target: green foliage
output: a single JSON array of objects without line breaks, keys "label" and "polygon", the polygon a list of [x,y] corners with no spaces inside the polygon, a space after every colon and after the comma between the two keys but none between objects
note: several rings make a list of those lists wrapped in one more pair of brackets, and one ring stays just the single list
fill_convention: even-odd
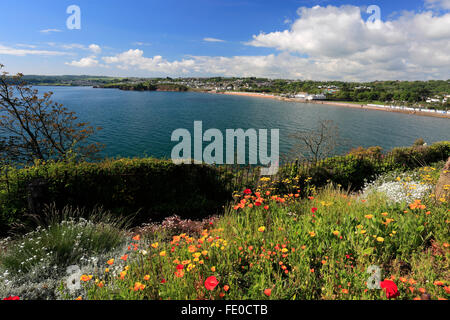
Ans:
[{"label": "green foliage", "polygon": [[175,165],[171,161],[152,159],[119,159],[117,160],[106,160],[97,163],[79,162],[38,162],[33,166],[21,169],[10,169],[7,174],[8,178],[0,186],[0,199],[1,221],[4,233],[12,222],[24,222],[23,214],[28,211],[29,185],[36,182],[43,185],[38,201],[44,201],[48,204],[55,203],[58,208],[68,205],[79,207],[92,208],[99,204],[115,214],[127,216],[133,214],[135,223],[147,222],[151,219],[157,220],[175,214],[185,217],[198,218],[217,213],[231,198],[231,193],[226,186],[227,178],[220,176],[213,167],[201,165]]},{"label": "green foliage", "polygon": [[[304,189],[306,184],[301,182],[306,180],[317,187],[322,187],[331,182],[341,185],[344,189],[359,190],[363,187],[366,182],[373,180],[376,176],[387,172],[396,170],[403,171],[431,164],[445,160],[450,156],[450,141],[446,141],[436,143],[430,146],[419,146],[396,148],[384,156],[379,147],[374,147],[366,149],[355,149],[345,156],[337,156],[320,161],[309,166],[299,165],[294,164],[281,168],[280,176],[286,176],[290,178],[298,177],[300,189]],[[283,188],[284,184],[280,184],[278,188]]]},{"label": "green foliage", "polygon": [[378,146],[374,146],[374,147],[365,148],[361,147],[355,148],[350,151],[349,154],[352,155],[363,157],[367,157],[379,159],[382,155],[382,148]]},{"label": "green foliage", "polygon": [[[95,128],[84,122],[80,122],[74,112],[70,111],[61,104],[52,101],[53,92],[47,92],[40,95],[38,90],[27,84],[20,73],[12,77],[6,72],[1,72],[0,80],[0,161],[10,161],[14,163],[32,163],[34,159],[47,160],[61,160],[74,155],[83,158],[93,159],[102,147],[99,143],[88,143],[88,138],[101,128]],[[0,63],[0,70],[5,66]]]},{"label": "green foliage", "polygon": [[408,148],[403,147],[401,148],[394,148],[391,152],[394,162],[402,166],[411,169],[420,166],[424,166],[438,161],[445,160],[450,156],[450,141],[446,141],[444,142],[436,143],[430,146],[422,145],[424,146],[415,146]]},{"label": "green foliage", "polygon": [[143,81],[145,82],[131,83],[126,83],[122,82],[118,83],[111,83],[99,86],[105,88],[117,88],[121,90],[136,91],[188,91],[188,87],[180,84],[174,84],[170,83],[166,84],[157,84],[150,81]]},{"label": "green foliage", "polygon": [[419,138],[415,140],[413,145],[416,146],[421,146],[425,144],[425,142],[423,138]]},{"label": "green foliage", "polygon": [[44,264],[49,267],[65,267],[78,262],[83,258],[111,251],[124,242],[124,232],[120,229],[126,227],[123,220],[112,217],[109,213],[99,209],[86,213],[82,210],[74,209],[66,206],[62,211],[50,207],[46,211],[47,220],[45,225],[40,226],[34,231],[16,239],[9,241],[4,249],[6,253],[0,255],[0,266],[14,276],[29,272],[36,266]]},{"label": "green foliage", "polygon": [[[335,85],[339,86],[340,90],[333,94],[327,95],[330,100],[346,101],[371,102],[379,101],[383,103],[387,103],[407,105],[419,104],[424,102],[431,96],[448,94],[450,90],[450,82],[443,80],[433,80],[431,81],[378,81],[367,83],[345,83],[339,82]],[[437,103],[438,104],[428,105],[428,107],[445,110],[449,107],[445,104]]]}]

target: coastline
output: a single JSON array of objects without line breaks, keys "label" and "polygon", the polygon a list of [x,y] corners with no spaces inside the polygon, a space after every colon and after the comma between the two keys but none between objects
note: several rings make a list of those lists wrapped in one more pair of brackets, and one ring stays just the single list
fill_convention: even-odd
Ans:
[{"label": "coastline", "polygon": [[[258,98],[273,99],[281,101],[313,104],[337,106],[357,109],[401,113],[405,114],[450,119],[450,111],[446,114],[435,112],[431,112],[412,110],[408,110],[392,107],[384,107],[371,104],[348,103],[344,102],[321,100],[308,100],[296,98],[288,98],[270,94],[251,92],[238,92],[230,91],[222,92],[199,90],[192,90],[184,91],[172,90],[156,89],[155,92],[197,92],[214,94],[218,94],[240,96],[253,97]],[[42,85],[40,84],[32,86],[49,86],[72,87],[79,87],[79,86],[67,85]],[[80,86],[82,87],[102,88],[95,86]],[[122,90],[122,89],[114,87],[110,89],[117,89]]]},{"label": "coastline", "polygon": [[402,109],[389,108],[367,104],[361,104],[340,102],[317,100],[308,100],[293,98],[287,98],[274,95],[270,94],[257,93],[247,92],[223,92],[205,91],[209,93],[229,95],[242,96],[272,99],[289,102],[306,103],[324,105],[329,105],[345,107],[367,110],[372,110],[388,112],[393,112],[414,115],[434,117],[450,119],[450,113],[445,114],[432,112],[404,110]]}]

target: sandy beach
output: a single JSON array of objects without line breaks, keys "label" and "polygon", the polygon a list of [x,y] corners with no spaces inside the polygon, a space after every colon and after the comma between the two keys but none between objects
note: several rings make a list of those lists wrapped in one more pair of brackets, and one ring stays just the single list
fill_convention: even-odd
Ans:
[{"label": "sandy beach", "polygon": [[240,96],[255,97],[259,98],[274,99],[284,101],[302,103],[308,103],[324,105],[329,105],[345,107],[368,110],[374,110],[388,112],[392,112],[408,114],[444,118],[450,119],[450,113],[444,114],[432,112],[415,111],[399,109],[383,107],[378,107],[374,105],[361,104],[340,102],[326,101],[313,100],[313,101],[301,99],[293,98],[287,98],[274,95],[270,94],[257,93],[247,92],[210,92],[208,93],[231,95]]}]

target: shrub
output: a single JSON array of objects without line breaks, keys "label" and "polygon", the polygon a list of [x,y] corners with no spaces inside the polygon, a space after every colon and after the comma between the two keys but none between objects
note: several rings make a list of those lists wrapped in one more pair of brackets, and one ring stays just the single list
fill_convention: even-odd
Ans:
[{"label": "shrub", "polygon": [[152,220],[160,220],[170,215],[177,214],[182,217],[199,218],[216,213],[231,199],[231,193],[227,186],[228,177],[222,176],[212,167],[204,165],[176,165],[169,161],[153,159],[118,159],[92,163],[82,162],[78,163],[62,162],[38,163],[31,167],[20,169],[11,169],[8,173],[9,193],[5,184],[0,187],[0,211],[6,213],[2,215],[3,232],[13,222],[24,222],[23,214],[30,211],[37,211],[30,213],[38,214],[44,204],[55,203],[58,209],[66,205],[81,206],[89,209],[99,205],[117,215],[134,215],[135,224]]},{"label": "shrub", "polygon": [[[298,175],[300,183],[306,179],[311,178],[308,182],[318,187],[322,187],[331,182],[341,185],[345,189],[350,189],[354,191],[358,191],[362,189],[366,183],[374,180],[378,175],[392,171],[402,171],[432,164],[447,159],[450,155],[450,141],[436,143],[430,146],[416,146],[412,147],[396,148],[386,155],[379,154],[380,149],[376,147],[365,149],[357,148],[348,155],[344,156],[337,156],[323,160],[319,162],[308,165],[291,165],[280,169],[280,176],[293,178]],[[304,183],[299,187],[305,188]]]},{"label": "shrub", "polygon": [[442,142],[436,143],[430,146],[425,146],[425,145],[409,147],[395,148],[390,152],[390,156],[392,156],[394,163],[401,165],[407,168],[412,169],[420,166],[424,166],[440,161],[447,159],[450,154],[450,141],[446,141]]},{"label": "shrub", "polygon": [[415,140],[413,146],[421,146],[425,144],[425,142],[423,138],[419,138]]},{"label": "shrub", "polygon": [[374,147],[365,148],[361,147],[355,148],[350,151],[349,154],[352,155],[363,157],[381,158],[382,152],[382,148],[378,146],[374,146]]}]

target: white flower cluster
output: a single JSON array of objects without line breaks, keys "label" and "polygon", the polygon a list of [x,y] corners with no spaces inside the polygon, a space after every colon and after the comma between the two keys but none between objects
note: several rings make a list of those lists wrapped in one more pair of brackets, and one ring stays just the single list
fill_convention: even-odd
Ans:
[{"label": "white flower cluster", "polygon": [[[39,227],[35,230],[25,235],[19,240],[15,240],[8,238],[0,241],[0,254],[13,255],[11,258],[16,262],[15,267],[9,270],[0,264],[0,298],[12,295],[16,295],[23,299],[68,299],[72,298],[60,284],[66,284],[69,275],[66,273],[67,266],[62,259],[67,254],[70,259],[75,259],[83,274],[98,274],[102,272],[106,263],[111,257],[120,256],[126,250],[124,237],[117,246],[108,250],[102,249],[101,252],[95,242],[98,236],[98,230],[108,229],[108,224],[92,222],[82,218],[74,219],[70,218],[58,223],[53,223],[47,228]],[[56,241],[69,248],[71,252],[66,252],[66,248],[58,252],[57,245],[53,251],[53,245]],[[111,271],[115,273],[114,267]]]},{"label": "white flower cluster", "polygon": [[[82,288],[74,292],[70,292],[67,288],[67,281],[71,275],[67,273],[67,268],[62,266],[50,265],[43,263],[33,267],[30,271],[21,273],[16,275],[11,275],[7,270],[3,270],[0,274],[0,298],[12,295],[16,295],[20,297],[24,300],[35,300],[48,299],[52,300],[71,299],[84,294],[84,289]],[[80,269],[81,274],[94,275],[104,273],[105,267],[109,267],[111,276],[117,276],[123,270],[125,263],[119,259],[126,250],[126,246],[122,246],[112,251],[89,257],[85,256],[81,257],[77,265]],[[108,266],[105,262],[112,257],[116,257],[117,262],[112,266]]]},{"label": "white flower cluster", "polygon": [[367,198],[370,194],[379,193],[383,193],[391,202],[398,203],[410,203],[417,199],[422,199],[429,194],[430,194],[434,186],[420,181],[416,172],[396,174],[391,173],[380,176],[374,181],[365,185],[360,196],[362,198]]}]

